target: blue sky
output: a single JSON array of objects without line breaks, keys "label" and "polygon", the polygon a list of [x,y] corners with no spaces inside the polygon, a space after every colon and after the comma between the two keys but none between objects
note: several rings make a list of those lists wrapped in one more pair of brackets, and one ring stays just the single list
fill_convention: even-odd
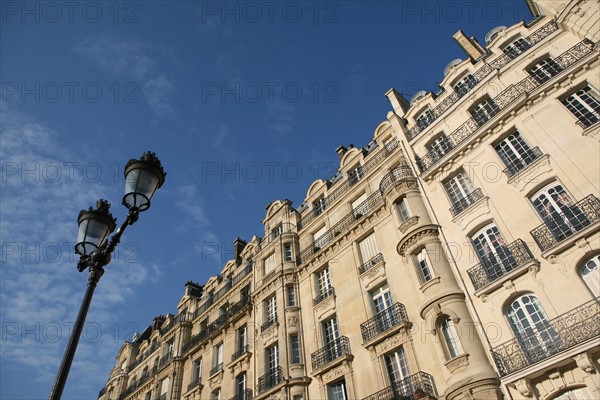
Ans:
[{"label": "blue sky", "polygon": [[288,198],[298,207],[313,179],[332,177],[337,167],[337,145],[365,146],[391,107],[383,95],[392,86],[409,97],[420,89],[436,91],[447,63],[466,56],[450,37],[459,29],[483,42],[485,34],[494,27],[532,19],[524,1],[495,1],[401,2],[397,1],[279,2],[148,1],[144,2],[1,2],[0,69],[1,165],[1,249],[0,316],[2,324],[0,395],[1,399],[42,399],[48,396],[85,288],[87,274],[77,273],[74,251],[78,212],[104,197],[113,204],[112,213],[122,222],[126,209],[120,205],[124,187],[123,168],[126,162],[148,150],[156,151],[168,175],[152,206],[126,233],[96,291],[63,398],[68,399],[94,399],[106,380],[122,342],[147,326],[157,314],[174,313],[186,281],[206,282],[232,255],[233,239],[263,235],[261,220],[270,201]]}]

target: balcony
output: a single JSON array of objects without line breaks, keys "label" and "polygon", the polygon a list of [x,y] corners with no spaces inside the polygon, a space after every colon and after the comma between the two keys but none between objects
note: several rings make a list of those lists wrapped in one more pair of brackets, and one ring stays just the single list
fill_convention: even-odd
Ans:
[{"label": "balcony", "polygon": [[283,367],[278,366],[266,374],[260,377],[258,380],[257,390],[259,394],[264,392],[274,387],[283,382]]},{"label": "balcony", "polygon": [[277,324],[278,321],[276,317],[268,320],[261,325],[261,332],[265,331],[266,330],[270,327],[276,324]]},{"label": "balcony", "polygon": [[467,197],[462,198],[458,201],[450,208],[450,212],[453,217],[455,217],[460,214],[467,209],[472,205],[479,200],[484,197],[481,189],[479,187],[465,196]]},{"label": "balcony", "polygon": [[128,370],[131,371],[141,363],[153,354],[155,351],[159,349],[159,345],[155,342],[142,354],[129,365]]},{"label": "balcony", "polygon": [[199,386],[200,386],[200,379],[201,378],[197,377],[188,385],[187,390],[190,391]]},{"label": "balcony", "polygon": [[417,373],[394,383],[390,386],[363,399],[364,400],[412,400],[430,398],[437,398],[438,395],[434,381],[432,376],[423,372],[417,372]]},{"label": "balcony", "polygon": [[408,321],[406,310],[404,305],[400,303],[396,303],[380,312],[370,319],[360,325],[363,342],[368,342],[375,337],[382,333],[387,331],[392,328]]},{"label": "balcony", "polygon": [[315,352],[311,354],[311,361],[313,370],[319,369],[333,361],[346,355],[351,355],[351,351],[348,337],[341,336],[334,340]]},{"label": "balcony", "polygon": [[378,264],[384,261],[383,256],[381,253],[379,253],[369,260],[358,267],[359,276],[360,275],[361,275],[369,270]]},{"label": "balcony", "polygon": [[528,149],[521,154],[519,159],[513,161],[507,164],[507,168],[503,170],[509,179],[524,169],[542,156],[543,154],[539,149],[539,147],[535,147],[531,149]]},{"label": "balcony", "polygon": [[563,242],[588,226],[597,222],[600,220],[600,201],[595,195],[589,195],[582,200],[571,205],[564,205],[561,213],[554,213],[544,218],[545,222],[530,232],[538,245],[543,252],[547,251]]},{"label": "balcony", "polygon": [[251,400],[253,396],[252,394],[252,390],[248,389],[245,389],[245,390],[237,394],[229,399],[230,400]]},{"label": "balcony", "polygon": [[335,294],[334,288],[332,287],[330,287],[318,296],[313,300],[315,306],[322,302],[326,299]]},{"label": "balcony", "polygon": [[493,349],[492,354],[501,377],[508,375],[543,361],[554,355],[590,340],[596,338],[595,343],[600,336],[600,298],[596,298],[580,306],[549,321],[544,332],[535,332],[522,335]]},{"label": "balcony", "polygon": [[243,355],[249,352],[249,347],[248,345],[244,345],[236,351],[236,352],[232,354],[231,359],[232,363],[234,361]]},{"label": "balcony", "polygon": [[405,165],[402,165],[395,168],[383,177],[380,183],[379,189],[382,194],[384,194],[386,190],[394,184],[401,182],[409,178],[414,178],[413,172],[409,166]]},{"label": "balcony", "polygon": [[519,239],[507,246],[502,246],[493,253],[486,257],[482,257],[482,263],[470,268],[467,272],[471,280],[476,291],[485,288],[511,272],[535,260],[529,248],[523,240]]},{"label": "balcony", "polygon": [[160,368],[171,362],[173,358],[173,354],[171,353],[169,353],[165,355],[159,360],[159,368]]},{"label": "balcony", "polygon": [[[448,143],[453,149],[470,137],[491,119],[495,117],[499,112],[514,106],[518,99],[523,98],[531,93],[544,84],[539,82],[534,78],[530,76],[508,87],[490,101],[495,105],[486,107],[478,112],[453,131],[448,137]],[[562,74],[572,65],[592,53],[594,47],[594,43],[587,39],[585,39],[557,57],[555,61],[564,67],[565,71],[560,72]],[[437,150],[433,149],[421,157],[417,157],[417,165],[422,173],[426,171],[439,162],[442,158]]]},{"label": "balcony", "polygon": [[210,376],[214,375],[223,370],[223,363],[221,362],[215,366],[210,370],[209,375]]}]

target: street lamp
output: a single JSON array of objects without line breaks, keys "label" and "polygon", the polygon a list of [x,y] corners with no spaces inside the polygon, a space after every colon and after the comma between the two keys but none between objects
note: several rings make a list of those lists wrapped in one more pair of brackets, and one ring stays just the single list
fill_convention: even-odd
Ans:
[{"label": "street lamp", "polygon": [[81,256],[76,267],[81,272],[89,268],[87,288],[68,344],[66,349],[49,398],[51,400],[60,400],[79,340],[96,285],[104,272],[104,266],[108,265],[111,259],[111,254],[117,246],[126,227],[136,222],[140,212],[147,210],[156,191],[164,182],[166,174],[156,154],[152,152],[145,152],[139,160],[132,159],[125,165],[125,193],[122,203],[128,210],[127,217],[109,241],[108,237],[114,230],[116,226],[116,220],[109,211],[111,205],[105,200],[97,200],[96,209],[82,210],[78,215],[78,236],[75,252]]}]

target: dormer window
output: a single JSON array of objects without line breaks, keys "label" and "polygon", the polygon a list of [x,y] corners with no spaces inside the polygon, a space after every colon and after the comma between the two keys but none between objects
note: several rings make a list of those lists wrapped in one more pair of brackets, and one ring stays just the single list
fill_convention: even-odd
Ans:
[{"label": "dormer window", "polygon": [[435,118],[432,110],[430,109],[426,109],[426,110],[422,112],[419,116],[417,116],[415,120],[417,125],[418,126],[422,129],[424,129],[428,126],[433,122]]},{"label": "dormer window", "polygon": [[357,163],[348,173],[348,180],[350,185],[352,185],[358,182],[364,175],[364,173],[361,165]]},{"label": "dormer window", "polygon": [[469,92],[472,88],[476,86],[477,82],[473,75],[469,74],[457,82],[455,84],[453,88],[456,93],[459,97],[462,97]]},{"label": "dormer window", "polygon": [[313,211],[315,216],[320,214],[325,211],[326,207],[326,201],[324,196],[320,196],[313,204]]},{"label": "dormer window", "polygon": [[514,59],[531,47],[531,45],[525,38],[520,38],[505,47],[503,51],[510,59]]}]

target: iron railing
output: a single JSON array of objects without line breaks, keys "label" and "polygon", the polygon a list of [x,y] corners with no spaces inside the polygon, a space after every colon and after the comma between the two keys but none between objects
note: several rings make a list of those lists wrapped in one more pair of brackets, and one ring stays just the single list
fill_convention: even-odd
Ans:
[{"label": "iron railing", "polygon": [[[459,94],[454,91],[450,91],[444,98],[440,98],[438,104],[432,111],[434,121],[447,111],[453,105],[468,93],[474,89],[481,81],[495,70],[501,68],[513,60],[505,54],[502,54],[489,62],[484,62],[482,66],[472,74],[477,84],[465,89]],[[532,46],[545,38],[558,29],[556,22],[553,19],[530,35],[526,39]],[[412,128],[407,131],[406,136],[409,141],[413,140],[417,136],[426,129],[418,124],[415,124]]]},{"label": "iron railing", "polygon": [[330,245],[338,235],[345,232],[359,220],[370,214],[381,205],[383,204],[383,199],[380,192],[376,192],[360,204],[351,212],[345,216],[328,230],[320,237],[318,238],[318,242],[301,251],[297,261],[299,264],[307,262],[313,255]]},{"label": "iron railing", "polygon": [[534,258],[526,243],[523,240],[519,239],[507,246],[501,245],[488,255],[481,257],[482,263],[470,268],[467,272],[476,291],[486,287],[512,271],[534,260]]},{"label": "iron railing", "polygon": [[327,344],[315,352],[311,354],[311,361],[313,370],[317,369],[343,356],[351,354],[349,339],[345,336],[341,336]]},{"label": "iron railing", "polygon": [[326,290],[318,295],[314,300],[314,305],[317,305],[329,297],[335,294],[334,288],[332,287],[331,287]]},{"label": "iron railing", "polygon": [[265,331],[265,330],[274,325],[278,323],[278,321],[276,317],[268,320],[261,325],[261,332]]},{"label": "iron railing", "polygon": [[264,392],[274,387],[283,381],[283,367],[279,366],[263,375],[258,380],[257,390],[259,394]]},{"label": "iron railing", "polygon": [[519,154],[520,158],[512,161],[506,165],[506,169],[504,169],[504,173],[510,178],[525,168],[543,155],[538,146],[530,149],[525,150],[522,154]]},{"label": "iron railing", "polygon": [[519,335],[514,339],[494,348],[492,354],[500,375],[505,376],[533,365],[563,351],[600,336],[600,298],[596,298],[547,322],[543,332],[536,331],[531,333]]},{"label": "iron railing", "polygon": [[592,194],[586,197],[580,201],[571,205],[563,205],[561,213],[553,213],[543,218],[544,223],[531,231],[531,234],[542,251],[546,251],[559,244],[588,226],[600,220],[600,200]]},{"label": "iron railing", "polygon": [[189,391],[199,386],[201,381],[199,377],[197,377],[189,384],[188,385],[187,390]]},{"label": "iron railing", "polygon": [[396,303],[386,309],[378,313],[373,317],[360,325],[363,342],[367,342],[378,335],[404,322],[408,321],[407,313],[404,305],[400,303]]},{"label": "iron railing", "polygon": [[143,353],[137,358],[128,366],[128,370],[131,371],[141,363],[152,355],[155,351],[159,349],[160,346],[155,342]]},{"label": "iron railing", "polygon": [[133,393],[151,379],[157,373],[158,367],[155,367],[150,370],[145,371],[140,375],[139,379],[132,381],[125,391],[119,395],[119,400],[123,400],[128,396]]},{"label": "iron railing", "polygon": [[383,195],[388,187],[389,188],[393,183],[400,182],[408,178],[415,178],[411,169],[408,165],[402,165],[395,168],[383,177],[380,183],[379,189]]},{"label": "iron railing", "polygon": [[243,391],[238,393],[229,399],[230,400],[251,400],[253,397],[252,390],[250,389],[246,389]]},{"label": "iron railing", "polygon": [[162,357],[159,361],[159,368],[160,368],[171,362],[173,358],[173,354],[172,353],[168,353]]},{"label": "iron railing", "polygon": [[249,347],[246,343],[246,345],[240,347],[237,351],[233,353],[231,357],[231,361],[233,361],[245,354],[249,352]]},{"label": "iron railing", "polygon": [[288,233],[297,233],[298,229],[296,225],[288,222],[281,223],[281,230],[273,230],[262,238],[261,242],[257,245],[257,251],[259,251],[265,246],[276,240],[278,238],[283,234]]},{"label": "iron railing", "polygon": [[[386,158],[396,150],[399,146],[397,139],[394,138],[384,145],[382,149],[373,156],[362,165],[363,176],[367,174],[370,171],[374,169]],[[345,193],[352,188],[354,184],[350,183],[348,179],[335,184],[335,189],[328,193],[324,200],[324,209],[326,209]],[[321,213],[314,213],[312,209],[308,212],[302,218],[301,228],[306,226]]]},{"label": "iron railing", "polygon": [[466,195],[466,197],[462,198],[455,203],[453,205],[450,209],[450,212],[453,217],[455,217],[464,211],[472,205],[479,200],[484,197],[481,188],[478,188]]},{"label": "iron railing", "polygon": [[359,275],[361,275],[383,261],[383,257],[382,253],[379,253],[373,257],[372,258],[361,265],[360,265],[358,269]]},{"label": "iron railing", "polygon": [[223,370],[223,363],[221,362],[212,368],[209,373],[209,376],[211,376]]},{"label": "iron railing", "polygon": [[417,373],[393,383],[392,385],[363,399],[364,400],[413,400],[428,397],[438,398],[438,395],[434,380],[432,376],[423,372],[417,372]]},{"label": "iron railing", "polygon": [[[514,105],[517,99],[530,93],[541,85],[537,80],[529,76],[524,79],[507,87],[504,91],[491,100],[495,106],[493,116],[497,115],[498,112]],[[488,118],[478,119],[471,117],[456,129],[448,136],[448,146],[453,149],[472,135],[477,131],[492,117]],[[560,55],[554,60],[558,63],[565,69],[583,58],[592,52],[594,47],[594,43],[587,39],[585,39]],[[417,164],[421,172],[424,172],[430,168],[447,154],[441,155],[437,149],[433,149],[421,157],[416,157]]]}]

